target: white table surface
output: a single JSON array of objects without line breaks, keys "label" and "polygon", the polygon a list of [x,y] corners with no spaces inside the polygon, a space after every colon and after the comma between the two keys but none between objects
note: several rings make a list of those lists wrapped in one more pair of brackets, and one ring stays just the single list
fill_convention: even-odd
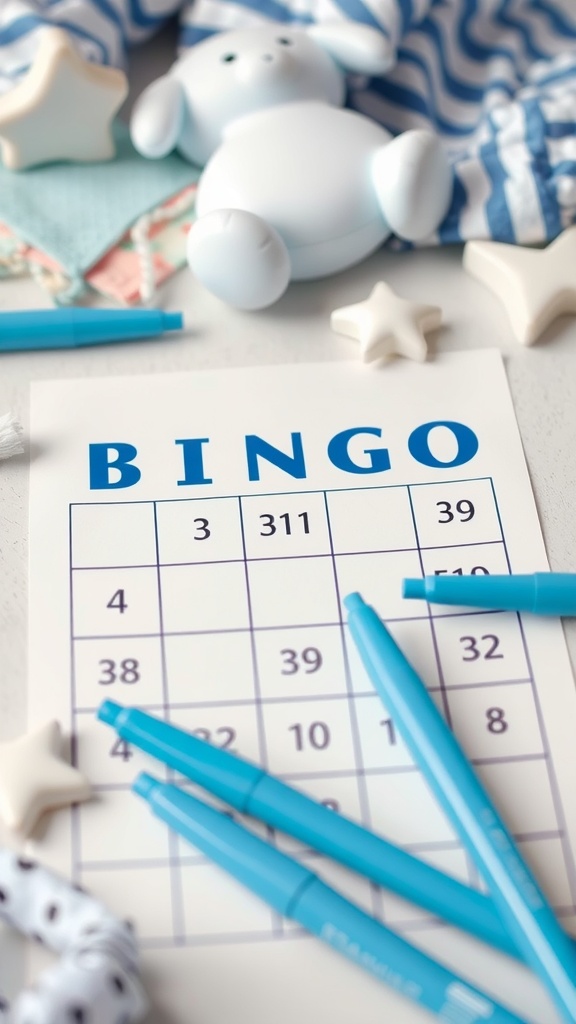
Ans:
[{"label": "white table surface", "polygon": [[[11,410],[27,428],[29,420],[29,385],[32,380],[69,377],[142,374],[221,367],[358,359],[356,343],[329,330],[329,314],[334,307],[362,300],[377,280],[385,279],[403,296],[442,306],[446,325],[430,337],[430,359],[438,352],[496,346],[503,354],[552,569],[576,570],[576,318],[560,318],[536,347],[522,349],[513,339],[504,310],[495,298],[462,270],[460,249],[399,254],[380,252],[355,269],[325,281],[292,286],[277,306],[257,314],[242,314],[229,309],[201,289],[186,271],[174,276],[158,295],[164,309],[184,309],[188,329],[183,336],[169,335],[158,341],[98,347],[84,350],[0,355],[0,413]],[[0,464],[0,740],[10,738],[25,730],[27,664],[27,504],[29,461],[36,453],[28,452]],[[0,989],[12,997],[23,982],[24,945],[0,930]],[[0,310],[48,304],[36,285],[23,282],[0,282]],[[576,666],[576,620],[565,625],[572,661]]]},{"label": "white table surface", "polygon": [[[404,297],[441,306],[445,325],[428,338],[431,359],[436,352],[495,347],[503,354],[552,570],[576,571],[576,317],[559,317],[535,346],[527,349],[515,343],[503,305],[487,290],[463,271],[461,246],[447,249],[400,253],[381,251],[354,269],[319,282],[292,285],[284,297],[269,310],[245,314],[227,308],[198,285],[186,269],[176,274],[159,290],[157,304],[166,309],[184,311],[187,331],[182,335],[168,335],[160,340],[71,351],[30,352],[0,355],[0,415],[11,410],[28,427],[30,381],[53,378],[142,374],[223,367],[358,359],[357,343],[330,331],[329,317],[332,309],[362,300],[378,280],[385,280]],[[25,455],[0,463],[0,741],[25,730],[27,663],[27,506],[29,461],[35,454],[27,448]],[[132,103],[144,85],[167,69],[175,56],[176,26],[171,24],[158,37],[131,53],[130,94],[121,114],[127,119]],[[0,280],[0,310],[51,306],[51,300],[33,281]],[[565,629],[572,662],[576,666],[576,622],[566,622]]]},{"label": "white table surface", "polygon": [[[503,354],[552,570],[576,571],[576,318],[560,317],[536,346],[525,350],[514,341],[504,309],[494,296],[462,271],[460,247],[398,254],[381,251],[356,268],[320,282],[293,285],[279,303],[266,311],[250,314],[230,310],[197,285],[187,270],[174,275],[158,293],[158,304],[168,310],[184,310],[187,331],[181,336],[168,335],[161,340],[68,351],[0,355],[0,415],[11,410],[27,429],[29,421],[29,384],[40,379],[143,374],[225,367],[358,359],[357,343],[330,331],[329,319],[332,309],[362,300],[378,280],[385,280],[404,297],[442,306],[445,325],[428,339],[431,360],[437,352],[497,347]],[[27,649],[27,554],[29,462],[36,454],[27,447],[24,455],[0,463],[0,741],[24,732],[26,721]],[[172,28],[134,54],[131,66],[132,90],[124,113],[145,82],[159,75],[172,60],[176,32]],[[0,281],[0,310],[49,306],[50,299],[30,280]],[[22,975],[22,945],[0,933],[1,958],[0,987],[11,994],[19,987]],[[576,666],[576,621],[564,624],[572,662]]]},{"label": "white table surface", "polygon": [[[29,417],[29,384],[33,380],[69,377],[127,375],[236,366],[358,359],[357,343],[330,331],[329,316],[334,308],[361,300],[381,278],[406,298],[442,306],[445,326],[429,337],[430,359],[437,352],[497,346],[503,354],[552,570],[576,571],[576,318],[560,317],[536,346],[526,349],[515,343],[504,308],[491,293],[463,271],[459,248],[398,254],[382,251],[352,270],[318,282],[292,285],[286,295],[271,309],[252,314],[233,311],[205,292],[185,269],[172,277],[158,293],[159,304],[169,310],[183,309],[187,327],[184,335],[167,335],[161,340],[70,351],[6,354],[0,356],[0,414],[11,410],[27,428]],[[27,449],[26,454],[0,463],[0,740],[16,735],[25,728],[27,661],[27,504],[29,461],[35,454]],[[0,281],[0,309],[48,306],[51,302],[33,281]],[[572,664],[576,666],[576,623],[565,623]]]},{"label": "white table surface", "polygon": [[[362,300],[378,280],[385,280],[406,298],[442,306],[445,325],[429,339],[430,359],[437,352],[496,346],[503,354],[552,570],[576,571],[576,317],[559,317],[535,346],[525,350],[514,341],[504,307],[490,292],[462,271],[462,247],[397,254],[382,251],[352,270],[319,282],[292,285],[283,299],[267,311],[249,314],[230,310],[203,290],[185,269],[172,277],[159,292],[157,304],[168,310],[184,310],[187,330],[183,336],[169,335],[158,341],[70,351],[0,355],[0,415],[11,410],[27,428],[29,420],[29,385],[32,380],[66,377],[125,375],[236,366],[357,359],[357,344],[330,331],[329,319],[332,309]],[[35,455],[27,448],[25,455],[0,463],[0,741],[24,731],[26,719],[27,638],[27,506],[29,462]],[[133,101],[144,85],[164,72],[174,59],[177,27],[173,24],[130,56],[130,93],[121,114],[127,120]],[[50,298],[31,280],[0,280],[0,310],[51,306]],[[576,667],[576,621],[564,623],[572,664]],[[557,0],[570,11],[574,0]]]}]

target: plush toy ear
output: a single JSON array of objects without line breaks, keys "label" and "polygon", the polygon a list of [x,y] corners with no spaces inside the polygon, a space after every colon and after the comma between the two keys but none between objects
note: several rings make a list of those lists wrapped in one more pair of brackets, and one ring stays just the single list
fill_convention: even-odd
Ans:
[{"label": "plush toy ear", "polygon": [[381,30],[355,22],[343,21],[332,23],[316,24],[306,28],[307,34],[320,46],[347,72],[370,75],[380,75],[388,71],[396,61],[396,54],[389,40]]},{"label": "plush toy ear", "polygon": [[136,102],[130,119],[130,132],[133,145],[140,154],[149,158],[161,158],[174,149],[180,135],[184,120],[185,108],[184,94],[180,83],[175,76],[165,75],[152,83],[146,88]]}]

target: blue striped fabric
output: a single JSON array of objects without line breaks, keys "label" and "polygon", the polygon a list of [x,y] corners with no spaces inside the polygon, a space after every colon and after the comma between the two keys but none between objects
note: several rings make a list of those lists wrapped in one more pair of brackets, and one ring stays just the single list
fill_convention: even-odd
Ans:
[{"label": "blue striped fabric", "polygon": [[196,0],[181,14],[183,49],[217,30],[261,24],[270,19],[302,24],[323,20],[348,19],[377,25],[396,43],[397,63],[385,77],[350,81],[348,105],[384,124],[394,134],[413,127],[431,128],[441,135],[455,170],[453,205],[433,242],[446,244],[478,237],[525,244],[548,241],[576,219],[576,0],[286,0]]},{"label": "blue striped fabric", "polygon": [[527,244],[548,241],[576,219],[576,0],[194,0],[185,7],[185,0],[0,0],[0,93],[13,85],[29,66],[45,25],[54,23],[68,30],[87,59],[123,67],[128,47],[150,36],[168,16],[181,9],[181,48],[190,47],[213,32],[276,21],[304,25],[320,21],[351,20],[377,27],[391,39],[397,54],[396,64],[384,78],[350,78],[347,104],[385,125],[393,134],[418,126],[439,132],[454,167],[455,183],[452,207],[432,243],[444,244],[482,237]]},{"label": "blue striped fabric", "polygon": [[42,32],[46,26],[57,26],[69,32],[83,56],[95,62],[122,68],[126,66],[126,54],[129,47],[148,38],[172,15],[182,7],[184,0],[0,0],[0,94],[8,90],[25,74],[34,58]]}]

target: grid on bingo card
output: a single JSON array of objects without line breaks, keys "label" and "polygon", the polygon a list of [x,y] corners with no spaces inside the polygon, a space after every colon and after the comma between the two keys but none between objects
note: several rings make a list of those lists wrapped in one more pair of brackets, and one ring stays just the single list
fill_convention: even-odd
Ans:
[{"label": "grid on bingo card", "polygon": [[[433,571],[508,571],[505,543],[490,480],[444,485],[381,487],[97,506],[98,530],[89,516],[71,518],[73,700],[80,752],[104,796],[108,815],[129,824],[120,834],[138,834],[144,854],[127,857],[120,841],[113,857],[103,845],[99,820],[75,814],[74,857],[83,880],[104,897],[123,901],[128,917],[140,905],[126,876],[136,877],[158,894],[141,925],[145,945],[245,941],[294,935],[294,930],[232,885],[229,899],[216,901],[224,912],[214,915],[213,891],[221,895],[222,878],[200,857],[163,834],[130,796],[125,778],[148,766],[144,757],[120,744],[108,751],[103,730],[97,742],[86,725],[93,717],[94,666],[98,665],[98,697],[121,687],[121,700],[169,713],[174,721],[268,766],[327,804],[372,827],[469,883],[478,881],[453,833],[432,801],[356,661],[347,638],[340,601],[350,589],[359,589],[374,603],[424,678],[447,716],[466,732],[470,710],[483,711],[469,696],[490,693],[490,685],[516,687],[522,701],[532,682],[522,634],[511,631],[515,678],[454,680],[454,638],[442,621],[472,614],[469,610],[426,609],[398,598],[401,576]],[[554,876],[563,880],[559,908],[570,903],[548,763],[539,751],[495,755],[483,749],[473,759],[498,799],[510,779],[512,792],[523,782],[538,791],[541,816],[528,822],[522,807],[503,808],[535,865],[554,864]],[[356,901],[397,927],[416,928],[428,923],[421,913],[334,865],[314,859],[313,866]],[[127,586],[110,592],[111,574],[121,568],[126,584],[138,584],[135,624],[122,633],[86,621],[85,593],[109,594],[116,617],[128,616]],[[260,833],[297,856],[311,856],[292,840],[264,829]],[[416,806],[425,808],[426,829],[413,831]],[[495,713],[489,740],[502,728]],[[190,606],[198,609],[193,622],[181,610]],[[91,573],[105,583],[86,585]],[[537,715],[532,715],[532,738],[536,737]],[[476,733],[470,729],[465,742],[476,742]],[[131,541],[118,546],[118,532]],[[227,587],[226,606],[217,598]]]}]

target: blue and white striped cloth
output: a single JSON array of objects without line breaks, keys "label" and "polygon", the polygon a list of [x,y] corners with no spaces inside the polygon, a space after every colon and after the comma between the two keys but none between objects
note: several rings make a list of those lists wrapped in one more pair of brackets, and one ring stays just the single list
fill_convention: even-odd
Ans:
[{"label": "blue and white striped cloth", "polygon": [[393,40],[398,62],[384,78],[350,79],[348,104],[382,123],[395,134],[412,127],[429,127],[440,134],[455,169],[453,206],[434,240],[441,244],[481,237],[526,244],[548,241],[576,219],[576,0],[196,0],[185,6],[181,0],[0,0],[0,92],[25,68],[31,38],[46,21],[68,27],[90,58],[122,66],[127,47],[150,34],[167,17],[180,8],[182,49],[217,31],[275,21],[298,24],[349,19],[376,26]]},{"label": "blue and white striped cloth", "polygon": [[125,69],[128,48],[148,38],[162,26],[168,18],[182,8],[184,0],[0,0],[0,95],[11,88],[27,71],[35,56],[43,30],[48,26],[58,26],[68,31],[82,55],[88,60]]},{"label": "blue and white striped cloth", "polygon": [[259,24],[268,19],[304,23],[340,18],[376,25],[392,39],[397,49],[397,63],[385,77],[350,82],[349,105],[381,122],[394,134],[413,127],[431,128],[441,135],[455,169],[455,188],[452,206],[435,240],[441,243],[458,242],[477,237],[527,244],[550,240],[576,219],[576,0],[238,0],[197,0],[181,14],[183,45],[190,45],[217,29]]}]

